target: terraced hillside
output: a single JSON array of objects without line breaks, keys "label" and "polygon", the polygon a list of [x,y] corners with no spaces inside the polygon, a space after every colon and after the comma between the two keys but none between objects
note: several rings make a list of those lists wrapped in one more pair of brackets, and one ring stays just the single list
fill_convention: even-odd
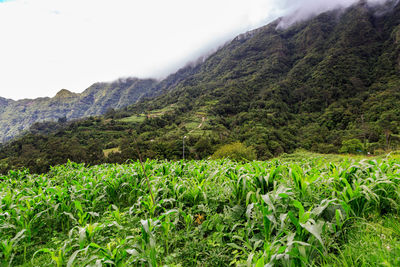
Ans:
[{"label": "terraced hillside", "polygon": [[[47,171],[49,166],[67,162],[68,159],[93,164],[105,162],[124,162],[138,157],[135,147],[136,140],[143,149],[143,157],[155,159],[182,159],[182,137],[189,136],[185,142],[188,159],[207,159],[224,145],[239,142],[255,150],[257,159],[264,160],[301,148],[322,153],[346,153],[377,154],[400,148],[400,5],[398,1],[390,1],[381,6],[370,6],[363,0],[347,9],[330,11],[286,28],[278,27],[281,20],[239,36],[198,64],[183,69],[157,84],[148,95],[152,98],[144,98],[136,104],[109,113],[102,117],[88,118],[58,127],[47,127],[43,124],[35,125],[31,133],[0,148],[0,170],[5,171],[23,166],[38,172]],[[103,150],[117,148],[122,152],[104,155]],[[196,129],[202,117],[207,118],[200,129]]]}]

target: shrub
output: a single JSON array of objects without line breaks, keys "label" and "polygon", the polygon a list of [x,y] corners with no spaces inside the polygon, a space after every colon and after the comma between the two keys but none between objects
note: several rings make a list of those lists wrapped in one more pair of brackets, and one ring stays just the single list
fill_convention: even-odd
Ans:
[{"label": "shrub", "polygon": [[236,142],[234,143],[228,144],[221,147],[212,155],[212,159],[228,158],[232,160],[240,161],[247,160],[249,161],[257,159],[255,150],[251,147],[247,147],[241,143],[240,142]]},{"label": "shrub", "polygon": [[340,150],[338,151],[341,153],[352,153],[354,154],[363,152],[363,145],[359,139],[349,139],[351,140],[346,140],[342,142],[342,146]]},{"label": "shrub", "polygon": [[328,144],[323,143],[319,144],[314,144],[312,148],[312,150],[318,152],[318,153],[327,154],[333,154],[338,152],[338,149],[332,144]]}]

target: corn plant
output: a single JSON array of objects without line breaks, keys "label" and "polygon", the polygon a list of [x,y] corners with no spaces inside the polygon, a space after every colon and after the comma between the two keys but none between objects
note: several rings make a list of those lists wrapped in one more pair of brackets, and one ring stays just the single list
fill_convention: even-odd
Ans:
[{"label": "corn plant", "polygon": [[15,253],[18,247],[18,243],[26,236],[24,234],[26,230],[24,229],[19,232],[12,238],[8,238],[0,240],[0,259],[1,259],[0,263],[3,265],[7,266],[11,266],[13,260],[15,255]]},{"label": "corn plant", "polygon": [[[92,166],[70,162],[64,165],[52,167],[48,174],[34,175],[26,171],[13,171],[1,178],[0,187],[0,266],[34,264],[41,259],[58,266],[156,266],[160,265],[183,266],[224,266],[228,265],[251,266],[307,266],[331,264],[328,259],[339,261],[349,235],[360,221],[367,223],[385,216],[397,216],[400,211],[400,161],[391,159],[329,162],[319,158],[294,161],[275,160],[268,162],[236,163],[228,160],[212,161],[158,161],[132,162],[123,165],[107,164]],[[397,251],[396,243],[400,238],[394,228],[393,235],[384,255],[395,255]],[[395,258],[387,262],[396,263]]]}]

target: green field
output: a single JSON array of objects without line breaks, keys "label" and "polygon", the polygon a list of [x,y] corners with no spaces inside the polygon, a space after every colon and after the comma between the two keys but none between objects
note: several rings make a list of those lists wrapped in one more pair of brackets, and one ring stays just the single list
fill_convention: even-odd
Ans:
[{"label": "green field", "polygon": [[115,147],[117,148],[112,148],[103,150],[103,153],[105,157],[107,157],[112,153],[119,153],[121,152],[119,147]]},{"label": "green field", "polygon": [[119,120],[119,121],[127,123],[141,123],[145,120],[146,116],[143,114],[139,114],[141,115],[135,115],[128,117],[120,119]]},{"label": "green field", "polygon": [[150,111],[146,114],[136,114],[129,117],[126,117],[118,120],[118,121],[126,123],[141,123],[145,121],[146,117],[151,118],[160,117],[165,114],[174,110],[175,106],[176,105],[169,105],[162,109],[152,110]]},{"label": "green field", "polygon": [[371,159],[354,159],[342,156],[327,160],[322,156],[297,153],[295,157],[287,156],[267,162],[236,163],[228,160],[208,161],[148,161],[144,164],[149,180],[149,184],[138,162],[122,165],[115,164],[86,167],[81,164],[70,163],[52,168],[49,173],[41,175],[30,174],[26,171],[11,171],[7,176],[0,176],[0,266],[209,266],[400,266],[400,252],[400,160],[395,158]]}]

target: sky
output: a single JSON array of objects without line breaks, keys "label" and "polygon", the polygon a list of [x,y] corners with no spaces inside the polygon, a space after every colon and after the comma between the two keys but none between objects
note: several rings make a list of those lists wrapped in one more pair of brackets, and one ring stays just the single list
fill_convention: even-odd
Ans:
[{"label": "sky", "polygon": [[[13,99],[33,98],[47,96],[51,97],[64,88],[74,92],[81,92],[95,82],[111,81],[125,77],[154,78],[161,79],[201,56],[209,53],[241,33],[264,25],[281,16],[286,16],[283,27],[330,9],[349,6],[359,0],[129,0],[0,0],[0,96]],[[372,3],[381,2],[385,0],[368,0]]]}]

